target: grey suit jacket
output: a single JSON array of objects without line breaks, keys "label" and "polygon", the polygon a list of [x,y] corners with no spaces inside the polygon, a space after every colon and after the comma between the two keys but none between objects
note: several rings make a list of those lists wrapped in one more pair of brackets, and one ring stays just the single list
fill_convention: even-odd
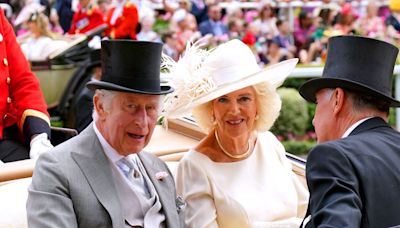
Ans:
[{"label": "grey suit jacket", "polygon": [[[29,190],[27,205],[28,227],[52,227],[82,227],[86,228],[95,227],[126,227],[125,221],[115,188],[119,187],[114,185],[110,164],[91,125],[79,135],[59,145],[49,152],[41,155],[37,162]],[[151,154],[140,151],[139,156],[159,196],[166,219],[165,223],[169,228],[182,227],[179,205],[176,195],[173,177],[165,163]],[[168,177],[161,180],[155,179],[155,173],[165,171],[169,173]],[[135,209],[136,204],[131,207]]]}]

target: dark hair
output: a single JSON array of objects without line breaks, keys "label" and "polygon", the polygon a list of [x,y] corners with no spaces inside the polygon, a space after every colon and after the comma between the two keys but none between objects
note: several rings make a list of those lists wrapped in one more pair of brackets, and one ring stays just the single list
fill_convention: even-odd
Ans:
[{"label": "dark hair", "polygon": [[277,37],[275,37],[271,39],[267,39],[266,43],[267,47],[269,47],[273,44],[275,44],[280,47],[281,47],[281,43]]},{"label": "dark hair", "polygon": [[301,11],[299,14],[298,18],[300,19],[298,20],[303,20],[307,18],[308,17],[308,13],[305,11]]},{"label": "dark hair", "polygon": [[270,17],[275,17],[276,13],[276,9],[269,3],[264,3],[261,8],[260,11],[260,15],[259,15],[261,19],[264,19],[264,14],[265,16],[264,12],[266,8],[269,8],[270,10]]},{"label": "dark hair", "polygon": [[276,22],[276,26],[278,27],[283,24],[284,21],[280,19],[279,18]]},{"label": "dark hair", "polygon": [[345,89],[352,101],[354,110],[358,111],[362,110],[366,108],[378,110],[384,112],[389,113],[390,106],[390,102],[378,97],[376,95],[364,94],[354,91],[346,89]]},{"label": "dark hair", "polygon": [[320,11],[318,16],[322,19],[322,22],[323,26],[331,26],[332,24],[333,23],[329,21],[331,12],[332,12],[331,9],[327,8],[325,9],[321,9],[321,11]]},{"label": "dark hair", "polygon": [[236,24],[236,21],[238,20],[229,20],[227,26],[229,31],[233,26],[237,25]]},{"label": "dark hair", "polygon": [[173,38],[173,33],[169,31],[165,31],[167,32],[162,32],[161,35],[161,39],[164,44],[166,42],[168,38]]}]

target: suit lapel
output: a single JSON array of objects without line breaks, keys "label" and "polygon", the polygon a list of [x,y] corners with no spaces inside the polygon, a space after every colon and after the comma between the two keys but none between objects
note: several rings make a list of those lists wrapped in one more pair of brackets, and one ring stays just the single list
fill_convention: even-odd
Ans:
[{"label": "suit lapel", "polygon": [[355,128],[350,134],[351,135],[349,136],[358,134],[364,131],[370,130],[374,128],[381,127],[391,127],[381,118],[377,117],[373,117],[365,121]]},{"label": "suit lapel", "polygon": [[176,212],[177,210],[174,197],[171,197],[171,191],[174,191],[174,184],[172,175],[162,180],[158,180],[155,176],[157,172],[165,171],[171,175],[165,166],[161,166],[157,164],[152,156],[146,152],[141,152],[137,154],[141,160],[144,167],[159,196],[166,219],[167,227],[179,227],[179,218]]},{"label": "suit lapel", "polygon": [[115,188],[112,173],[109,162],[105,155],[100,143],[91,124],[86,130],[81,133],[85,135],[81,139],[87,142],[84,147],[75,152],[71,153],[73,158],[80,168],[87,179],[95,194],[99,201],[108,212],[112,220],[113,227],[120,227],[124,226],[122,213],[117,196],[117,192]]}]

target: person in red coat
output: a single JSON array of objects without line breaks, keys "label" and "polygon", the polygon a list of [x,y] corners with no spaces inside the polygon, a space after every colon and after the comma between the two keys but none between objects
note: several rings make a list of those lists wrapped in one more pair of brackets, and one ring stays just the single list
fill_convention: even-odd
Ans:
[{"label": "person in red coat", "polygon": [[39,81],[31,71],[29,64],[22,52],[19,45],[16,40],[15,34],[10,24],[4,14],[3,10],[0,10],[0,161],[7,162],[30,158],[36,158],[43,152],[51,148],[52,146],[48,138],[50,137],[50,122],[45,101],[39,85]]},{"label": "person in red coat", "polygon": [[67,32],[70,34],[82,34],[87,32],[103,24],[104,24],[104,17],[102,13],[99,8],[91,3],[91,0],[79,0],[80,6],[78,11],[74,14],[71,25],[70,30]]},{"label": "person in red coat", "polygon": [[131,39],[136,40],[136,31],[139,21],[138,11],[136,6],[128,0],[117,0],[116,5],[110,9],[109,13],[108,13],[106,21],[109,27],[110,28],[106,31],[106,35],[113,39]]}]

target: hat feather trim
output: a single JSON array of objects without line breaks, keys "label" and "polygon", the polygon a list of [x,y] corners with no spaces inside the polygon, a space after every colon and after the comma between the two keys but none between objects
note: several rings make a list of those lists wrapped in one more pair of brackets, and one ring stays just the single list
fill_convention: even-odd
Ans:
[{"label": "hat feather trim", "polygon": [[163,58],[162,69],[166,70],[168,75],[173,75],[170,82],[176,92],[166,95],[164,102],[164,108],[163,112],[168,119],[168,113],[177,106],[188,105],[196,98],[212,90],[217,86],[209,75],[211,70],[204,66],[204,62],[206,58],[213,50],[206,50],[201,48],[207,44],[206,37],[193,42],[188,42],[183,56],[176,62],[168,56],[164,55]]}]

